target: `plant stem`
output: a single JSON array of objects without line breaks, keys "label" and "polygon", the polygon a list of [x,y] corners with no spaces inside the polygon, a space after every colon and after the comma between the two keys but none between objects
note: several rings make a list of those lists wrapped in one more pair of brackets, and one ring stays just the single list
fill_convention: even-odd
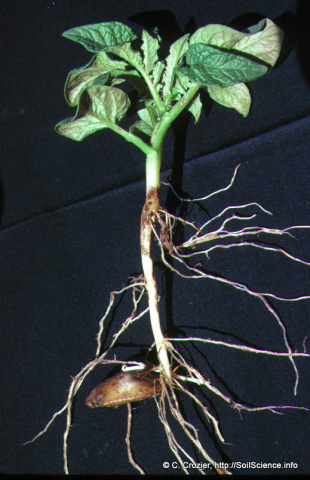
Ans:
[{"label": "plant stem", "polygon": [[194,84],[183,97],[180,101],[173,106],[170,111],[165,113],[155,128],[151,140],[151,144],[154,150],[158,150],[162,146],[165,135],[168,129],[172,123],[188,105],[197,93],[202,85]]},{"label": "plant stem", "polygon": [[161,369],[169,384],[172,380],[171,371],[166,345],[166,341],[161,329],[158,303],[157,286],[154,271],[151,251],[152,237],[153,233],[152,224],[156,219],[155,213],[159,210],[159,196],[160,178],[161,158],[164,139],[169,126],[186,107],[194,97],[201,86],[195,84],[181,100],[168,112],[164,114],[154,130],[151,141],[151,145],[152,151],[146,155],[146,200],[142,211],[140,236],[141,254],[143,270],[149,305],[150,319],[158,357]]},{"label": "plant stem", "polygon": [[146,82],[150,92],[154,100],[158,113],[161,117],[165,112],[165,107],[164,107],[161,99],[149,76],[144,70],[144,69],[139,66],[141,65],[135,65],[136,68],[142,76]]},{"label": "plant stem", "polygon": [[118,134],[122,136],[127,141],[136,145],[141,151],[147,155],[154,153],[152,147],[147,144],[141,139],[135,135],[125,130],[119,126],[111,123],[110,128]]},{"label": "plant stem", "polygon": [[157,190],[158,193],[160,185],[160,170],[161,166],[162,146],[158,151],[154,150],[146,156],[146,196],[152,188]]},{"label": "plant stem", "polygon": [[142,211],[141,220],[140,242],[141,250],[141,255],[145,284],[148,296],[149,308],[151,325],[157,351],[158,358],[162,371],[169,383],[171,380],[171,371],[166,346],[166,341],[161,329],[158,302],[157,286],[155,277],[151,250],[153,233],[152,224],[155,219],[155,214],[158,210],[159,206],[159,199],[158,195],[160,182],[161,147],[159,151],[155,151],[148,155],[146,159],[146,200]]}]

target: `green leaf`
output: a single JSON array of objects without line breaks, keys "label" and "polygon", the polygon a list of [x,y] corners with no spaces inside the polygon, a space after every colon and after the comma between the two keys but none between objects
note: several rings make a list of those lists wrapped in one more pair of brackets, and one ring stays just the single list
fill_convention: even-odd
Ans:
[{"label": "green leaf", "polygon": [[102,86],[92,86],[87,89],[87,92],[91,100],[91,112],[102,121],[106,121],[112,123],[118,123],[125,115],[130,105],[130,101],[128,95],[120,89],[112,87]]},{"label": "green leaf", "polygon": [[246,29],[243,30],[243,33],[250,34],[255,34],[259,32],[265,28],[266,20],[270,20],[268,19],[262,19],[261,21],[254,25],[246,28]]},{"label": "green leaf", "polygon": [[75,117],[66,119],[56,125],[56,131],[60,134],[79,142],[89,135],[99,130],[106,128],[113,128],[125,115],[130,105],[129,97],[122,90],[112,87],[94,85],[87,88],[82,95],[78,109]]},{"label": "green leaf", "polygon": [[156,65],[154,67],[152,74],[152,82],[155,87],[159,82],[162,76],[165,66],[163,63],[164,62],[157,61]]},{"label": "green leaf", "polygon": [[96,78],[92,83],[92,85],[106,85],[107,82],[109,78],[109,74],[108,73],[104,73],[96,77]]},{"label": "green leaf", "polygon": [[108,47],[107,51],[114,54],[118,56],[136,68],[141,68],[142,62],[142,58],[140,54],[136,51],[132,49],[131,45],[127,43],[123,44],[124,45],[113,47]]},{"label": "green leaf", "polygon": [[109,47],[118,45],[135,40],[137,37],[129,27],[119,22],[107,22],[103,23],[93,24],[73,28],[66,31],[62,34],[64,37],[81,44],[89,51],[95,53],[104,50]]},{"label": "green leaf", "polygon": [[163,90],[163,94],[165,97],[170,90],[172,86],[174,79],[174,73],[175,69],[179,64],[182,60],[188,48],[188,40],[190,35],[186,34],[171,45],[170,49],[169,54],[166,59],[166,67],[165,72],[163,78],[164,86]]},{"label": "green leaf", "polygon": [[147,135],[147,136],[151,137],[154,129],[149,111],[147,108],[139,109],[137,113],[140,119],[136,122],[130,127],[130,132],[134,133],[138,134],[136,133],[142,132],[142,133]]},{"label": "green leaf", "polygon": [[232,44],[242,38],[243,38],[244,34],[243,33],[226,26],[218,24],[211,24],[204,27],[199,28],[191,37],[189,43],[191,45],[199,43],[204,43],[210,45],[226,48],[230,48]]},{"label": "green leaf", "polygon": [[81,141],[88,136],[97,131],[107,127],[105,126],[95,117],[87,113],[79,118],[75,117],[68,118],[60,122],[55,126],[56,132],[61,135],[76,141]]},{"label": "green leaf", "polygon": [[172,94],[175,95],[179,95],[183,96],[192,84],[189,79],[188,77],[182,75],[179,70],[176,70],[176,76],[174,84],[172,90]]},{"label": "green leaf", "polygon": [[159,48],[159,41],[151,36],[147,31],[143,30],[142,37],[143,42],[141,47],[143,52],[144,52],[144,64],[146,73],[150,73],[153,69],[155,65],[158,60],[158,57],[157,52]]},{"label": "green leaf", "polygon": [[250,109],[251,103],[251,98],[249,90],[245,84],[240,83],[225,88],[218,85],[212,85],[207,87],[208,92],[211,98],[218,103],[226,107],[235,109],[242,115],[245,117],[248,115]]},{"label": "green leaf", "polygon": [[200,95],[197,95],[195,99],[191,103],[188,109],[189,112],[194,116],[195,122],[196,123],[197,123],[200,117],[202,109],[202,104],[200,99]]},{"label": "green leaf", "polygon": [[142,120],[140,120],[131,125],[131,126],[129,130],[131,133],[138,134],[141,132],[146,135],[150,137],[151,137],[154,129],[152,129],[154,128]]},{"label": "green leaf", "polygon": [[257,24],[247,29],[247,33],[240,32],[224,25],[212,24],[197,30],[190,39],[190,44],[203,43],[214,46],[235,51],[246,53],[258,58],[273,67],[280,53],[283,37],[283,31],[268,18],[261,21]]},{"label": "green leaf", "polygon": [[[106,73],[116,69],[124,70],[127,64],[122,61],[117,61],[112,59],[104,52],[100,52],[94,56],[90,63],[83,67],[72,71],[69,74],[65,86],[65,97],[70,106],[74,106],[78,105],[79,99],[83,91],[89,86],[95,83],[99,77]],[[103,79],[107,80],[107,76],[101,78],[101,82]]]},{"label": "green leaf", "polygon": [[146,83],[136,70],[125,70],[127,71],[119,70],[114,70],[110,72],[109,73],[109,78],[113,78],[112,82],[110,82],[114,85],[115,84],[122,83],[122,81],[127,81],[132,84],[135,89],[141,94],[145,93],[147,89]]},{"label": "green leaf", "polygon": [[139,118],[149,125],[152,126],[152,121],[149,112],[147,108],[143,108],[143,109],[138,110],[137,115],[138,113]]},{"label": "green leaf", "polygon": [[230,86],[237,83],[253,81],[263,75],[268,71],[268,67],[256,62],[249,58],[230,52],[220,50],[217,48],[200,43],[191,45],[188,50],[186,56],[187,64],[191,67],[179,69],[186,76],[193,82],[203,85],[211,85],[218,84],[224,87]]}]

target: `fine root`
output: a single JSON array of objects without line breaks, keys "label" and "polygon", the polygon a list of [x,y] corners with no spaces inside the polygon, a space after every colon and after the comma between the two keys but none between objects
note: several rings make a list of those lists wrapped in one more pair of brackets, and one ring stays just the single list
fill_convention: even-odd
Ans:
[{"label": "fine root", "polygon": [[[293,367],[295,374],[294,394],[296,395],[299,381],[299,373],[294,359],[294,355],[289,343],[286,328],[278,313],[272,305],[269,299],[274,299],[284,302],[295,302],[310,299],[310,295],[306,295],[289,298],[279,296],[269,292],[258,292],[244,284],[209,272],[201,268],[200,263],[194,265],[190,263],[191,258],[199,255],[209,258],[211,252],[217,249],[227,249],[246,246],[284,255],[293,261],[309,266],[310,263],[291,254],[281,247],[262,244],[258,243],[253,240],[243,240],[248,236],[255,236],[263,234],[280,236],[285,235],[292,236],[291,231],[295,229],[306,229],[310,226],[291,226],[284,229],[277,229],[260,226],[251,226],[233,230],[226,230],[227,225],[234,221],[249,221],[256,218],[256,213],[246,216],[241,216],[233,214],[224,219],[217,229],[211,228],[214,221],[219,219],[232,210],[247,209],[254,206],[263,212],[271,215],[271,213],[258,203],[252,202],[243,205],[228,206],[201,226],[199,227],[192,223],[169,213],[164,208],[160,208],[157,214],[157,221],[160,228],[158,232],[155,223],[153,227],[153,232],[161,251],[161,260],[167,268],[183,278],[188,279],[203,279],[214,280],[228,285],[260,300],[276,321],[281,330],[288,357]],[[173,227],[178,220],[196,232],[176,247],[173,242]],[[231,180],[227,186],[199,199],[184,199],[184,201],[202,201],[231,188],[235,180],[239,165],[235,169]],[[241,242],[231,242],[231,238],[241,238]],[[167,254],[179,267],[175,267],[167,257]],[[209,242],[213,242],[212,246],[205,246]],[[197,251],[197,246],[203,247]],[[228,243],[221,243],[224,239]]]},{"label": "fine root", "polygon": [[[185,473],[189,473],[184,465],[183,458],[195,463],[192,457],[177,438],[169,422],[168,416],[169,412],[201,456],[220,474],[230,474],[231,472],[220,468],[215,460],[207,452],[199,437],[198,429],[191,423],[185,419],[180,407],[178,396],[183,395],[190,398],[211,426],[215,436],[221,443],[225,443],[218,420],[203,403],[198,396],[188,389],[188,383],[208,391],[211,395],[215,395],[234,409],[255,412],[266,410],[279,414],[285,409],[296,409],[307,410],[306,408],[287,405],[272,405],[251,407],[237,402],[223,392],[182,356],[177,348],[177,343],[186,342],[210,344],[251,353],[286,358],[290,361],[295,373],[294,394],[297,394],[299,378],[295,357],[308,357],[304,339],[302,352],[293,352],[289,342],[286,328],[280,316],[271,303],[273,299],[285,302],[296,302],[310,298],[310,294],[289,298],[278,296],[271,292],[259,292],[242,283],[206,271],[199,263],[191,264],[191,260],[198,255],[208,258],[213,251],[243,247],[255,248],[286,256],[292,261],[309,266],[310,263],[291,254],[281,247],[259,242],[252,237],[259,235],[284,236],[292,236],[292,230],[302,228],[310,228],[309,226],[293,226],[283,229],[270,228],[263,226],[249,226],[241,228],[227,229],[231,225],[243,221],[249,222],[256,218],[257,213],[246,215],[229,214],[232,210],[245,211],[253,207],[268,215],[272,214],[257,202],[251,202],[243,205],[229,206],[199,227],[189,221],[169,213],[162,207],[152,214],[151,227],[161,253],[162,262],[169,270],[186,279],[205,279],[223,283],[261,301],[282,332],[282,336],[286,351],[278,352],[206,338],[195,337],[177,338],[165,338],[163,344],[169,358],[171,374],[169,379],[159,364],[158,370],[161,387],[161,392],[159,396],[154,393],[159,418],[164,428],[170,448]],[[73,401],[84,380],[98,364],[117,364],[122,365],[123,370],[140,370],[145,368],[145,364],[141,362],[125,361],[109,357],[121,336],[134,322],[138,321],[148,313],[150,307],[140,310],[140,303],[147,290],[144,276],[133,278],[130,284],[118,291],[111,292],[109,305],[99,323],[97,338],[96,353],[94,359],[85,365],[72,379],[65,405],[55,413],[43,429],[28,443],[32,442],[45,433],[57,417],[67,411],[67,421],[63,441],[64,472],[69,474],[67,441],[72,421],[72,409]],[[118,332],[114,334],[108,347],[104,349],[102,338],[105,323],[115,303],[115,298],[126,293],[131,291],[133,306],[132,311],[122,324]],[[142,474],[146,473],[133,457],[130,439],[132,424],[132,415],[131,404],[127,403],[128,410],[126,443],[129,463]],[[174,245],[173,238],[174,225],[180,221],[192,234],[179,245]],[[199,199],[181,199],[185,201],[203,201],[232,187],[240,165],[237,166],[228,185],[219,190]],[[222,222],[218,228],[213,227],[216,221]]]},{"label": "fine root", "polygon": [[129,461],[134,468],[139,471],[140,474],[145,474],[145,473],[141,466],[137,464],[138,463],[134,460],[132,452],[130,439],[132,422],[132,414],[131,403],[127,403],[128,416],[127,417],[127,432],[125,440],[126,442],[127,448],[127,452]]},{"label": "fine root", "polygon": [[[138,307],[145,291],[144,285],[142,277],[133,280],[131,284],[118,291],[114,291],[110,293],[110,301],[107,309],[104,315],[99,322],[99,328],[97,336],[97,348],[95,358],[82,368],[79,373],[72,378],[66,403],[61,409],[54,413],[52,417],[46,425],[43,430],[38,433],[33,439],[23,444],[25,445],[34,441],[46,432],[58,416],[67,410],[67,421],[63,439],[63,448],[64,472],[69,475],[68,460],[68,446],[67,442],[72,422],[72,411],[73,401],[84,380],[95,367],[99,364],[103,364],[112,365],[116,364],[129,366],[134,365],[136,368],[145,364],[139,364],[139,362],[129,361],[123,361],[115,359],[109,359],[106,358],[110,351],[115,345],[122,334],[131,324],[144,316],[148,312],[148,308],[144,309],[142,312],[138,313]],[[109,346],[104,352],[100,354],[101,348],[101,339],[105,321],[109,314],[115,301],[115,297],[124,293],[132,289],[133,309],[129,317],[123,323],[119,331],[113,335],[113,339]],[[128,431],[127,433],[126,441],[127,443]]]},{"label": "fine root", "polygon": [[[254,412],[268,410],[277,414],[281,414],[278,410],[291,409],[308,410],[307,408],[284,405],[270,405],[258,407],[249,407],[243,404],[235,402],[216,387],[195,368],[188,363],[184,358],[173,346],[169,341],[167,347],[173,362],[178,367],[174,368],[173,377],[173,381],[171,385],[163,384],[162,392],[159,400],[155,399],[160,419],[164,427],[170,448],[186,474],[190,473],[184,466],[183,456],[192,462],[193,460],[188,453],[177,440],[168,420],[166,404],[168,404],[169,410],[197,450],[207,462],[209,462],[217,473],[222,474],[229,474],[233,472],[219,468],[218,464],[207,452],[200,441],[198,429],[192,424],[184,419],[180,409],[179,402],[176,395],[176,390],[190,397],[195,404],[199,407],[203,415],[212,426],[215,434],[221,443],[226,443],[220,430],[219,423],[216,418],[201,401],[197,396],[187,389],[186,384],[189,382],[201,387],[205,387],[214,394],[218,396],[233,408],[240,411],[243,410]],[[185,369],[187,375],[180,375],[176,373],[179,368]],[[276,351],[267,353],[277,355]],[[188,341],[194,341],[197,340],[193,338]],[[204,473],[203,469],[198,471]]]}]

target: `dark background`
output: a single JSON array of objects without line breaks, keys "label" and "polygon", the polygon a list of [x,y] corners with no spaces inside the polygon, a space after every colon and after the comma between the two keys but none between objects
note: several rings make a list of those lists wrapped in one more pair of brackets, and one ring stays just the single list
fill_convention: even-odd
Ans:
[{"label": "dark background", "polygon": [[[292,0],[163,1],[60,0],[32,2],[16,0],[0,3],[2,60],[0,124],[1,130],[1,219],[0,246],[1,278],[1,407],[1,473],[62,474],[62,439],[66,416],[59,417],[46,434],[30,445],[20,446],[40,431],[54,412],[64,405],[71,379],[94,355],[97,326],[109,300],[109,292],[125,285],[129,276],[141,272],[139,253],[139,219],[144,197],[144,159],[140,151],[105,129],[77,144],[54,133],[54,124],[73,114],[62,96],[67,72],[89,62],[90,53],[60,35],[73,26],[114,20],[128,24],[138,34],[157,25],[162,36],[173,42],[178,36],[210,23],[221,23],[242,29],[268,16],[286,32],[283,54],[275,70],[250,85],[253,103],[247,119],[204,98],[205,112],[197,125],[185,114],[169,133],[165,144],[162,179],[170,178],[185,196],[202,196],[227,184],[237,163],[242,164],[233,188],[204,204],[188,210],[186,217],[201,224],[227,206],[257,201],[273,212],[273,217],[258,214],[260,224],[282,228],[292,225],[309,225],[309,157],[310,139],[309,2]],[[192,282],[170,277],[158,266],[163,326],[168,335],[195,335],[284,352],[283,338],[275,320],[256,299],[214,281]],[[298,468],[284,473],[310,473],[309,412],[286,409],[284,416],[269,412],[240,414],[206,391],[203,399],[218,418],[227,444],[222,447],[213,441],[211,431],[184,397],[180,397],[188,419],[194,422],[210,454],[218,461],[261,462],[297,462]],[[235,400],[254,405],[298,405],[310,408],[309,359],[296,359],[301,379],[297,397],[293,396],[294,372],[288,360],[257,356],[214,346],[199,346],[181,350],[215,385]],[[69,439],[69,467],[72,474],[136,473],[128,463],[124,439],[126,432],[126,408],[90,410],[83,403],[89,392],[111,372],[111,368],[99,366],[82,385],[75,402],[74,420]],[[208,270],[249,285],[253,289],[290,297],[310,294],[309,267],[294,263],[279,254],[269,254],[249,248],[214,252],[204,265]],[[162,461],[173,461],[153,399],[141,402],[134,411],[132,442],[135,458],[150,473],[180,473],[180,469],[163,469]],[[292,349],[302,351],[304,338],[309,351],[310,301],[296,303],[272,302],[287,328]],[[119,360],[143,355],[152,338],[147,318],[128,331],[114,351]],[[289,252],[309,261],[310,230],[295,230],[295,238],[283,237],[270,240],[286,247]],[[124,298],[106,331],[109,340],[130,311],[130,299]],[[163,186],[161,202],[179,214],[180,206]],[[281,470],[241,468],[236,473],[281,473]],[[198,462],[198,458],[182,434],[178,438]]]}]

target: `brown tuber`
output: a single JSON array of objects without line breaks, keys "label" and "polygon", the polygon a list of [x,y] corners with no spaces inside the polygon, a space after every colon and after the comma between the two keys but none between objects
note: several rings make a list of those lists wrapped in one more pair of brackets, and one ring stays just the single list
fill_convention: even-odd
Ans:
[{"label": "brown tuber", "polygon": [[90,408],[101,407],[114,407],[131,402],[139,401],[157,394],[161,392],[162,389],[160,381],[160,375],[154,371],[154,365],[148,365],[142,370],[125,371],[118,373],[101,383],[90,393],[85,402]]}]

